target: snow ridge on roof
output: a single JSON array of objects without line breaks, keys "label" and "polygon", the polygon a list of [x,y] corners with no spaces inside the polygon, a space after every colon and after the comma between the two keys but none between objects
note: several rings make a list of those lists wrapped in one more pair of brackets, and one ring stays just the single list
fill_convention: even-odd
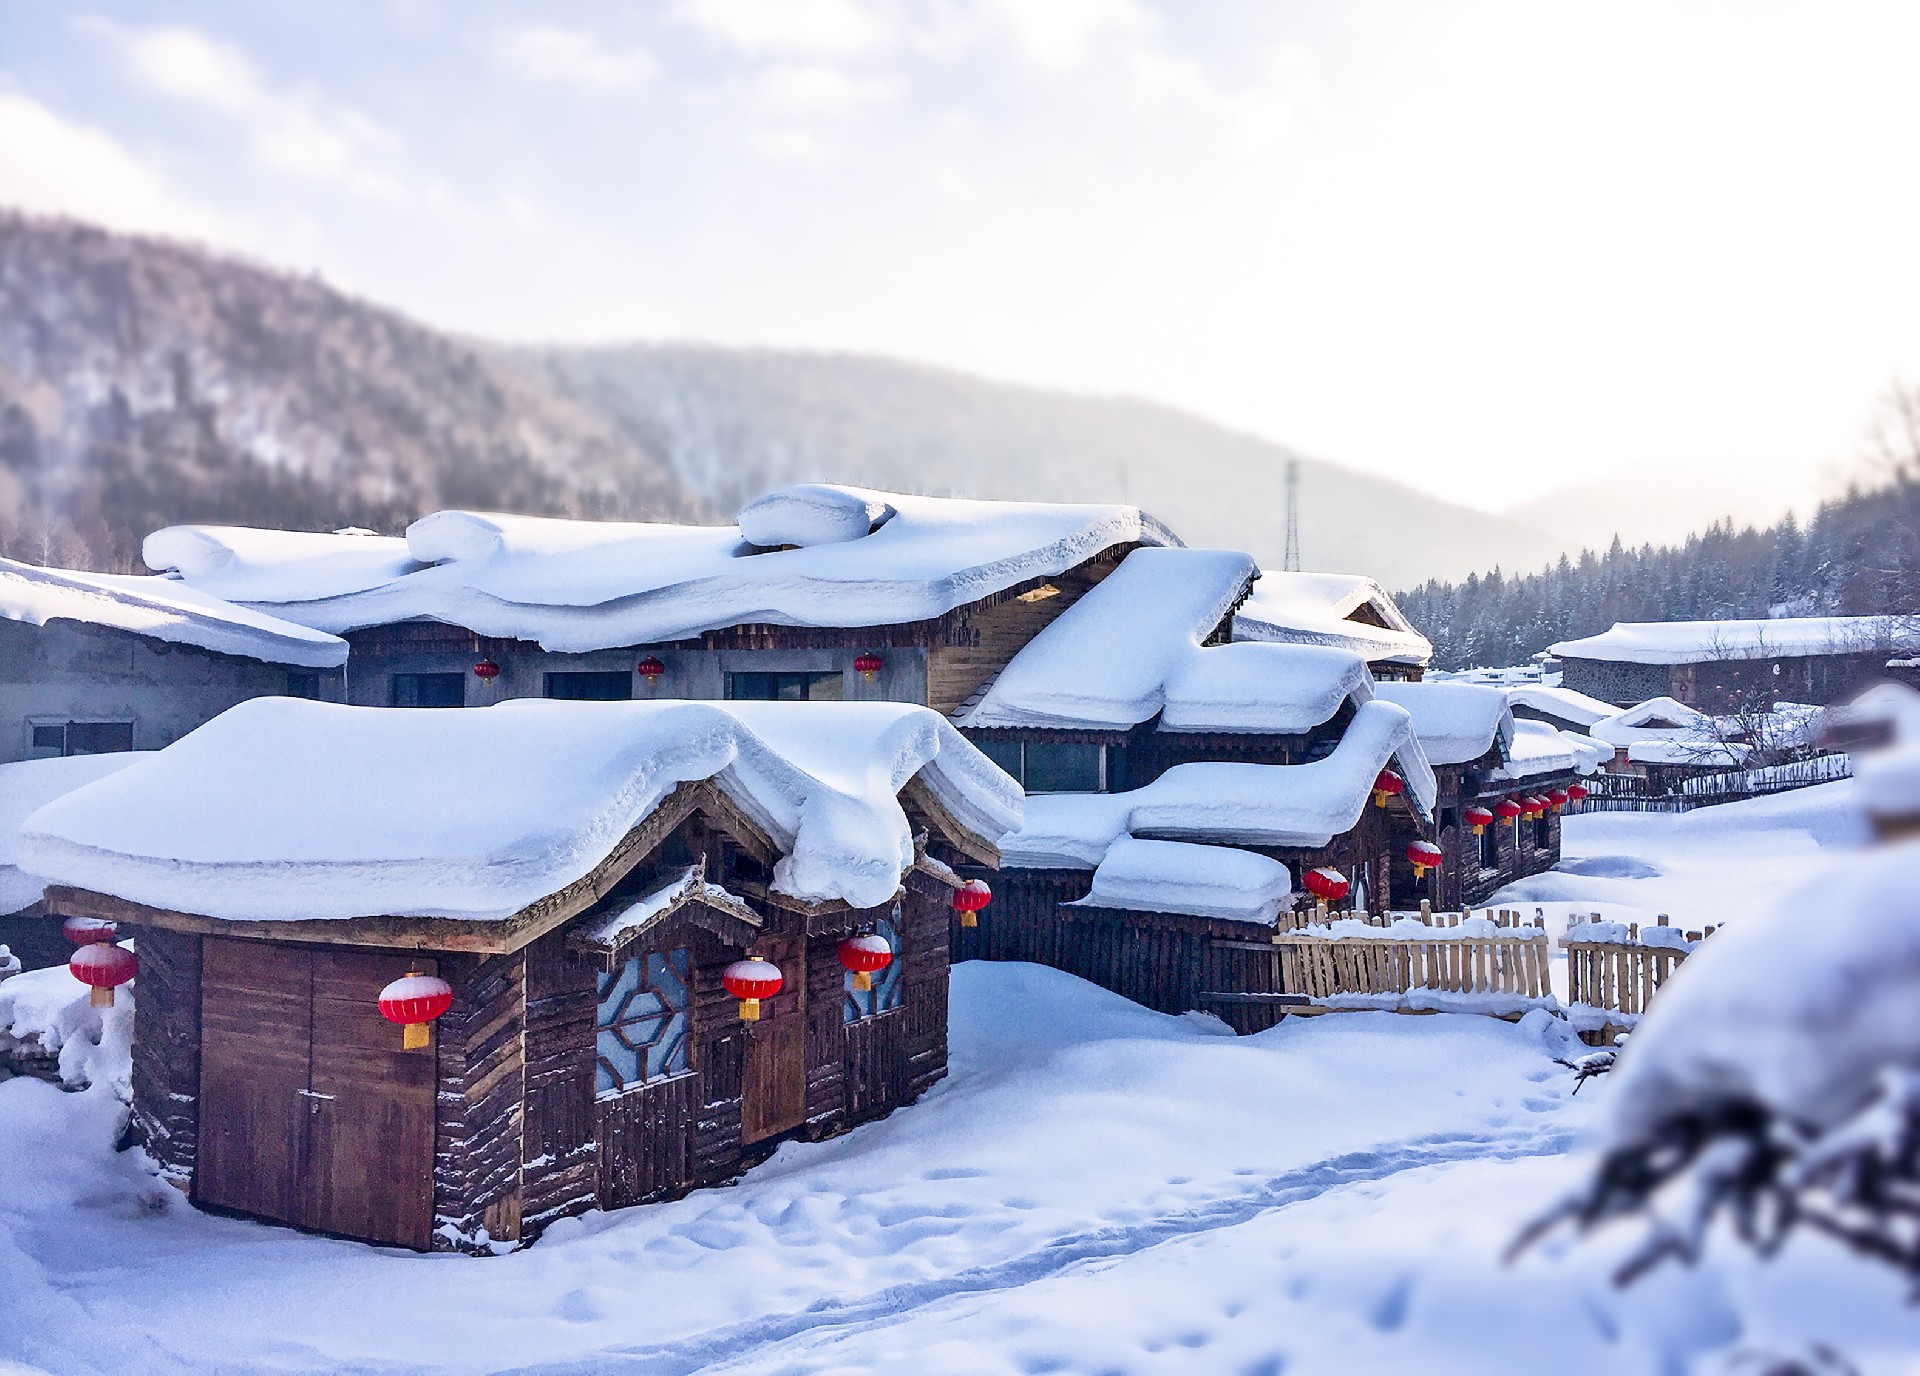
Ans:
[{"label": "snow ridge on roof", "polygon": [[1159,912],[1271,924],[1291,896],[1292,877],[1284,863],[1252,852],[1226,847],[1121,837],[1112,844],[1094,872],[1089,893],[1075,905]]},{"label": "snow ridge on roof", "polygon": [[[1416,629],[1381,585],[1361,575],[1284,572],[1263,571],[1247,602],[1236,612],[1234,634],[1237,641],[1322,645],[1357,653],[1367,660],[1426,666],[1432,658],[1432,644]],[[1370,610],[1385,626],[1347,619],[1363,608]]]},{"label": "snow ridge on roof", "polygon": [[0,764],[0,915],[12,913],[36,903],[43,896],[45,881],[21,868],[19,862],[19,838],[22,825],[31,814],[53,800],[148,757],[151,752],[123,752],[32,760]]},{"label": "snow ridge on roof", "polygon": [[367,534],[294,532],[229,526],[181,525],[149,533],[142,545],[143,562],[158,572],[170,572],[201,591],[235,602],[307,601],[365,591],[420,568],[404,539]]},{"label": "snow ridge on roof", "polygon": [[1403,707],[1411,714],[1422,748],[1431,763],[1437,765],[1463,764],[1477,759],[1497,747],[1504,758],[1514,740],[1515,722],[1509,710],[1506,695],[1497,689],[1469,683],[1451,682],[1386,682],[1375,686],[1375,696]]},{"label": "snow ridge on roof", "polygon": [[285,699],[257,699],[238,705],[159,753],[37,810],[22,828],[22,863],[50,879],[160,907],[237,920],[344,919],[378,914],[501,919],[587,874],[680,783],[710,779],[782,849],[773,886],[801,899],[869,906],[889,900],[915,858],[908,823],[895,795],[917,774],[967,826],[991,840],[1019,825],[1020,789],[929,708],[899,704],[512,701],[481,709],[378,710]]},{"label": "snow ridge on roof", "polygon": [[[1670,697],[1657,697],[1616,712],[1590,725],[1588,734],[1617,746],[1652,740],[1684,740],[1709,743],[1715,739],[1715,727],[1712,718]],[[1673,725],[1649,725],[1655,722],[1665,722]]]},{"label": "snow ridge on roof", "polygon": [[1817,617],[1650,623],[1617,623],[1605,633],[1552,645],[1550,653],[1562,657],[1651,664],[1677,664],[1817,655],[1904,652],[1920,648],[1920,620],[1913,616],[1872,616],[1868,617]]},{"label": "snow ridge on roof", "polygon": [[[338,591],[336,570],[318,567],[270,538],[256,543],[269,553],[236,572],[253,554],[229,540],[234,559],[220,578],[248,577],[253,603],[334,633],[419,618],[467,627],[483,635],[532,640],[551,650],[571,652],[690,638],[710,629],[741,624],[844,627],[890,625],[929,619],[1035,578],[1055,576],[1112,547],[1131,543],[1178,546],[1176,535],[1134,506],[1002,502],[910,496],[816,483],[771,494],[745,508],[750,527],[763,538],[794,534],[780,549],[756,545],[739,527],[584,521],[455,510],[433,513],[408,528],[407,551],[422,567],[370,587]],[[892,514],[857,536],[847,517],[854,508]],[[154,551],[163,557],[175,547],[176,532],[169,530]]]},{"label": "snow ridge on roof", "polygon": [[348,648],[345,641],[300,624],[229,603],[166,577],[97,574],[46,568],[0,559],[0,617],[43,626],[58,619],[111,628],[162,641],[265,662],[313,668],[337,668],[346,662]]},{"label": "snow ridge on roof", "polygon": [[1615,705],[1562,686],[1541,684],[1519,684],[1506,689],[1509,707],[1524,707],[1584,729],[1605,718],[1615,715],[1619,709]]},{"label": "snow ridge on roof", "polygon": [[1562,730],[1546,722],[1522,719],[1515,722],[1506,762],[1489,776],[1497,780],[1516,780],[1571,771],[1584,775],[1594,774],[1614,756],[1613,747],[1590,736]]}]

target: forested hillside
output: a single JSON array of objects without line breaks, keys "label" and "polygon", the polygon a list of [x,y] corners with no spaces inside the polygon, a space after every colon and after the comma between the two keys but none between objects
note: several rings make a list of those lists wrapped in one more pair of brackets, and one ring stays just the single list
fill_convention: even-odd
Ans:
[{"label": "forested hillside", "polygon": [[1499,568],[1456,584],[1433,581],[1397,595],[1404,610],[1434,642],[1436,669],[1518,664],[1557,641],[1603,631],[1615,622],[1920,611],[1920,469],[1910,462],[1899,465],[1888,483],[1825,503],[1804,527],[1791,517],[1766,529],[1736,529],[1724,521],[1678,545],[1625,549],[1617,538],[1605,553],[1586,551],[1532,574],[1510,575]]}]

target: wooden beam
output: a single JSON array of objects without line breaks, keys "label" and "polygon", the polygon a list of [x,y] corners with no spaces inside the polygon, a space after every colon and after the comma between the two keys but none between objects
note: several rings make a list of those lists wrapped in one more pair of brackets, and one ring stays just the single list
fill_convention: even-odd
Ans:
[{"label": "wooden beam", "polygon": [[979,863],[996,869],[1000,867],[1002,856],[996,844],[960,823],[935,795],[930,787],[916,774],[901,791],[901,801],[915,808],[940,830],[947,841],[960,851]]}]

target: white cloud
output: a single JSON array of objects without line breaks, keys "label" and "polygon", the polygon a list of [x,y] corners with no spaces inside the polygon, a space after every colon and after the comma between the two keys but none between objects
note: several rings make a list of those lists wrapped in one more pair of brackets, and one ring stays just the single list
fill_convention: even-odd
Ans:
[{"label": "white cloud", "polygon": [[612,48],[590,31],[530,25],[507,28],[494,35],[493,56],[502,66],[529,80],[601,91],[637,88],[649,82],[657,73],[657,65],[645,48]]},{"label": "white cloud", "polygon": [[210,240],[230,239],[230,227],[219,215],[179,194],[142,158],[101,130],[69,121],[46,107],[24,97],[0,94],[0,195],[11,207],[38,213],[69,215],[114,229]]},{"label": "white cloud", "polygon": [[1061,69],[1078,65],[1095,45],[1107,39],[1136,43],[1153,37],[1158,21],[1138,0],[982,0],[983,13],[1010,38],[1022,56],[1042,67]]},{"label": "white cloud", "polygon": [[253,160],[265,167],[301,178],[335,184],[362,195],[391,200],[405,199],[405,184],[389,167],[396,142],[379,124],[358,111],[327,101],[309,88],[277,90],[263,82],[250,60],[239,47],[184,27],[130,29],[98,19],[81,20],[81,29],[103,36],[116,45],[134,78],[153,93],[223,116],[241,129]]},{"label": "white cloud", "polygon": [[845,115],[891,99],[895,88],[886,81],[851,76],[834,67],[818,64],[784,63],[766,67],[754,75],[752,87],[754,102],[768,113],[807,117],[831,117]]},{"label": "white cloud", "polygon": [[874,12],[856,0],[675,0],[671,13],[674,19],[747,53],[823,58],[845,58],[868,54],[883,46],[889,38],[889,26]]}]

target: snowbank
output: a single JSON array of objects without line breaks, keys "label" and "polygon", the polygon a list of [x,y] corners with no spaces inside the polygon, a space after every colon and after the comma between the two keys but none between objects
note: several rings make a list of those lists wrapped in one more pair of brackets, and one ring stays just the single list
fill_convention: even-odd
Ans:
[{"label": "snowbank", "polygon": [[1911,652],[1920,647],[1920,626],[1912,617],[1872,616],[1868,617],[1820,617],[1650,623],[1617,623],[1605,633],[1552,645],[1549,652],[1560,657],[1665,665],[1723,661],[1845,654]]},{"label": "snowbank", "polygon": [[1094,873],[1091,889],[1080,905],[1189,915],[1247,922],[1272,923],[1291,895],[1291,877],[1285,865],[1269,857],[1226,847],[1121,838],[1108,849]]},{"label": "snowbank", "polygon": [[148,757],[151,752],[124,752],[111,754],[57,758],[0,764],[0,915],[12,913],[38,902],[44,893],[45,881],[19,867],[19,834],[26,818],[48,802]]},{"label": "snowbank", "polygon": [[347,662],[347,642],[306,626],[232,604],[169,578],[88,573],[44,568],[0,558],[0,617],[42,626],[61,620],[125,631],[158,640],[266,662],[314,668],[336,668]]},{"label": "snowbank", "polygon": [[97,1009],[90,1005],[90,988],[75,979],[64,965],[10,975],[0,981],[0,1039],[15,1045],[32,1043],[42,1055],[57,1056],[60,1082],[74,1088],[103,1083],[122,1100],[129,1099],[135,990],[132,984],[119,988],[113,1008]]},{"label": "snowbank", "polygon": [[53,802],[30,817],[20,839],[24,864],[48,878],[166,908],[244,920],[334,919],[390,914],[486,919],[503,917],[585,875],[679,783],[710,778],[782,847],[774,885],[795,897],[870,906],[890,899],[914,857],[908,823],[895,794],[917,775],[961,822],[992,840],[1019,825],[1020,789],[929,708],[889,703],[509,702],[482,709],[396,711],[260,698],[240,705],[155,755]]},{"label": "snowbank", "polygon": [[1868,817],[1877,822],[1908,821],[1920,817],[1920,740],[1910,742],[1863,756],[1856,761],[1857,796]]},{"label": "snowbank", "polygon": [[[848,627],[898,624],[932,618],[1025,581],[1059,574],[1118,544],[1179,545],[1173,533],[1136,507],[978,501],[898,495],[840,486],[809,485],[770,494],[744,512],[753,534],[784,548],[763,546],[738,527],[583,521],[460,511],[435,512],[410,526],[405,545],[417,568],[364,588],[341,568],[341,546],[292,545],[278,532],[252,532],[250,540],[229,540],[218,527],[177,527],[154,536],[153,558],[165,563],[181,544],[211,541],[231,551],[230,561],[208,576],[180,569],[188,583],[204,576],[230,587],[245,579],[249,603],[333,632],[412,619],[434,619],[489,635],[536,641],[551,651],[582,651],[687,638],[712,628],[747,623]],[[858,510],[894,513],[867,533],[854,534]]]}]

